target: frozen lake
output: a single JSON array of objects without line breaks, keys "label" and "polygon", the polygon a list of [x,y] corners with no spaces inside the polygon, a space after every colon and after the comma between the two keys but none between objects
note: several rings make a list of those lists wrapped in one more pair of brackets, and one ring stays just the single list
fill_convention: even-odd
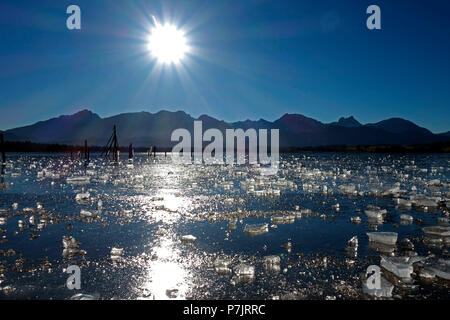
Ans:
[{"label": "frozen lake", "polygon": [[[128,165],[125,156],[118,166],[107,165],[104,159],[94,154],[86,168],[83,161],[73,160],[66,154],[9,154],[4,180],[9,186],[0,192],[0,299],[67,299],[78,293],[90,294],[102,299],[372,299],[362,291],[362,276],[369,265],[382,266],[383,278],[392,289],[392,299],[449,299],[450,241],[448,222],[450,202],[450,154],[415,155],[303,153],[281,155],[278,175],[262,177],[255,166],[197,165],[176,165],[162,153],[148,159],[146,154],[136,154],[133,165]],[[77,264],[81,269],[81,290],[68,290],[66,267]],[[369,241],[368,232],[394,232],[399,235],[394,245]],[[63,236],[67,240],[64,251]]]}]

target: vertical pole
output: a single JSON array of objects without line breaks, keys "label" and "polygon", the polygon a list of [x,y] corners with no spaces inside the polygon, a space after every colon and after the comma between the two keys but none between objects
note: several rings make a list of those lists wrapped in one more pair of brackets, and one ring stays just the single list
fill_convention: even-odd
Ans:
[{"label": "vertical pole", "polygon": [[85,164],[86,162],[86,165],[89,160],[88,151],[87,140],[85,140],[84,143],[84,152]]},{"label": "vertical pole", "polygon": [[113,145],[114,159],[117,164],[119,161],[119,153],[117,140],[116,127],[114,124],[113,133]]}]

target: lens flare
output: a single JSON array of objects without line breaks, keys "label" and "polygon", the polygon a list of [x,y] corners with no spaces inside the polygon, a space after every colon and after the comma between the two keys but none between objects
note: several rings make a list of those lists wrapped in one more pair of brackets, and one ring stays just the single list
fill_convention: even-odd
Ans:
[{"label": "lens flare", "polygon": [[176,26],[168,24],[161,25],[155,21],[155,27],[153,28],[148,40],[148,49],[152,56],[156,57],[158,61],[165,64],[168,63],[179,63],[180,61],[188,50],[187,42],[183,31],[179,30]]}]

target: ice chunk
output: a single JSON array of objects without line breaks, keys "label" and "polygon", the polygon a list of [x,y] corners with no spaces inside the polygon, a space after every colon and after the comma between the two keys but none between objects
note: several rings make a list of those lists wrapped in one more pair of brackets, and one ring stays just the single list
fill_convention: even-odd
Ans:
[{"label": "ice chunk", "polygon": [[84,193],[80,193],[76,195],[75,200],[78,202],[86,201],[89,200],[90,196],[90,193],[88,192]]},{"label": "ice chunk", "polygon": [[391,232],[370,232],[366,233],[369,238],[369,241],[373,242],[377,242],[382,244],[391,245],[395,245],[397,241],[398,235],[397,233]]},{"label": "ice chunk", "polygon": [[343,185],[339,187],[339,191],[342,193],[352,195],[357,193],[355,185]]},{"label": "ice chunk", "polygon": [[263,259],[263,263],[266,264],[280,264],[281,259],[280,258],[279,256],[275,255],[271,255],[269,256],[265,256]]},{"label": "ice chunk", "polygon": [[433,236],[429,236],[425,235],[423,239],[423,242],[425,246],[432,248],[442,248],[444,240],[441,238]]},{"label": "ice chunk", "polygon": [[76,255],[85,255],[86,253],[86,251],[78,249],[79,248],[64,248],[63,251],[62,256],[65,258],[71,258]]},{"label": "ice chunk", "polygon": [[80,216],[82,217],[86,217],[86,218],[90,217],[94,217],[96,214],[89,211],[85,210],[82,209],[80,212]]},{"label": "ice chunk", "polygon": [[446,237],[450,237],[450,227],[448,226],[432,226],[430,227],[424,227],[423,230],[425,234],[429,236]]},{"label": "ice chunk", "polygon": [[215,267],[214,269],[218,274],[223,275],[231,275],[232,271],[230,268],[224,267]]},{"label": "ice chunk", "polygon": [[273,255],[269,256],[265,256],[263,259],[263,265],[265,270],[272,273],[276,273],[280,272],[280,257],[276,255]]},{"label": "ice chunk", "polygon": [[249,265],[245,264],[240,264],[236,266],[235,270],[234,270],[237,276],[244,276],[253,277],[255,273],[254,266]]},{"label": "ice chunk", "polygon": [[409,200],[398,198],[397,197],[396,201],[399,206],[402,207],[408,208],[412,206],[412,202]]},{"label": "ice chunk", "polygon": [[0,217],[0,225],[6,225],[7,223],[7,218],[5,217]]},{"label": "ice chunk", "polygon": [[232,273],[232,270],[229,268],[231,264],[231,259],[221,258],[217,258],[214,262],[214,268],[216,272],[220,274],[227,275]]},{"label": "ice chunk", "polygon": [[70,300],[97,300],[99,299],[99,295],[97,294],[92,295],[88,294],[85,294],[79,293],[80,294],[76,294],[71,297]]},{"label": "ice chunk", "polygon": [[171,288],[173,289],[166,289],[166,296],[172,299],[174,299],[178,297],[179,289],[175,288]]},{"label": "ice chunk", "polygon": [[434,272],[436,276],[443,279],[450,280],[450,259],[439,259],[438,261],[432,264],[429,268],[430,270]]},{"label": "ice chunk", "polygon": [[437,219],[438,225],[446,227],[447,225],[448,227],[448,218],[446,217],[438,217]]},{"label": "ice chunk", "polygon": [[271,218],[271,222],[274,224],[290,224],[294,223],[295,219],[295,215],[278,215],[276,216],[272,216]]},{"label": "ice chunk", "polygon": [[229,268],[232,262],[231,259],[221,258],[217,258],[214,262],[214,267],[222,267]]},{"label": "ice chunk", "polygon": [[401,190],[399,186],[397,186],[390,189],[382,191],[380,195],[383,197],[397,197],[402,194],[405,194],[406,192],[406,190]]},{"label": "ice chunk", "polygon": [[245,233],[249,236],[254,236],[261,235],[268,232],[268,225],[267,223],[263,223],[261,224],[246,224],[244,228],[244,233]]},{"label": "ice chunk", "polygon": [[432,180],[428,182],[428,186],[437,186],[435,187],[441,186],[441,181],[439,179],[435,179],[433,180]]},{"label": "ice chunk", "polygon": [[436,275],[435,272],[426,267],[424,267],[419,273],[419,277],[426,279],[431,279],[435,278]]},{"label": "ice chunk", "polygon": [[434,208],[438,207],[438,204],[441,199],[438,197],[427,197],[423,195],[413,195],[409,197],[411,201],[416,207],[423,208],[430,208],[428,207]]},{"label": "ice chunk", "polygon": [[368,218],[376,220],[382,220],[383,218],[383,216],[381,212],[379,211],[369,210],[365,210],[365,214],[366,214]]},{"label": "ice chunk", "polygon": [[90,182],[90,178],[86,176],[75,176],[73,177],[68,177],[66,180],[67,183],[76,184],[88,184]]},{"label": "ice chunk", "polygon": [[357,236],[353,236],[348,242],[348,246],[353,247],[358,247],[358,238]]},{"label": "ice chunk", "polygon": [[182,241],[187,243],[191,243],[195,242],[196,238],[195,236],[191,235],[183,235],[181,238]]},{"label": "ice chunk", "polygon": [[409,281],[411,278],[411,273],[413,272],[413,268],[412,263],[409,263],[408,257],[391,257],[381,256],[381,266],[403,280],[404,281]]},{"label": "ice chunk", "polygon": [[117,261],[121,260],[124,252],[124,250],[123,248],[119,248],[113,247],[110,254],[112,261]]},{"label": "ice chunk", "polygon": [[63,236],[63,241],[62,239],[63,247],[66,249],[74,248],[78,248],[79,244],[72,236]]},{"label": "ice chunk", "polygon": [[358,216],[354,217],[352,217],[350,218],[351,222],[357,224],[361,223],[361,218]]},{"label": "ice chunk", "polygon": [[379,220],[382,220],[384,215],[388,212],[387,211],[386,209],[382,209],[375,207],[369,207],[367,208],[369,209],[365,210],[365,214],[366,214],[368,218]]},{"label": "ice chunk", "polygon": [[112,255],[117,256],[123,256],[124,250],[123,248],[119,248],[113,247],[111,250],[111,255],[114,256]]},{"label": "ice chunk", "polygon": [[254,280],[255,276],[255,271],[253,266],[241,263],[237,266],[236,266],[234,271],[235,271],[236,276],[232,278],[231,282],[234,284],[242,282],[251,282]]},{"label": "ice chunk", "polygon": [[404,221],[411,222],[413,221],[413,217],[409,215],[403,214],[401,214],[400,217],[401,220]]}]

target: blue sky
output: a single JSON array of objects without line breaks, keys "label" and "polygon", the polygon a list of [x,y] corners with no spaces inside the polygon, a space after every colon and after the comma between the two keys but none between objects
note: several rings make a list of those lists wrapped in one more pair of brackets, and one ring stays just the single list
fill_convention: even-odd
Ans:
[{"label": "blue sky", "polygon": [[[0,129],[8,129],[87,108],[104,117],[120,113],[136,111],[182,110],[194,116],[205,114],[228,121],[263,118],[272,121],[287,113],[300,113],[324,122],[332,122],[343,116],[353,115],[363,123],[379,121],[391,117],[404,117],[436,132],[449,131],[450,71],[450,3],[446,1],[415,1],[409,0],[383,1],[317,0],[313,1],[211,0],[152,1],[64,0],[45,1],[1,0],[0,8]],[[186,32],[192,51],[179,67],[159,67],[145,49],[151,23],[151,14],[161,21],[175,23]],[[66,28],[66,9],[71,3],[81,6],[82,30],[71,31]],[[372,4],[380,5],[382,30],[371,31],[366,28],[366,8]]]}]

